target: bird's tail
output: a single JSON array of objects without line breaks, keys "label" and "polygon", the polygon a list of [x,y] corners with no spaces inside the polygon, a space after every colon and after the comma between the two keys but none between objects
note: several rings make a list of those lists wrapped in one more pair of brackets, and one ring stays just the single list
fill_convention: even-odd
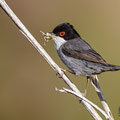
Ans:
[{"label": "bird's tail", "polygon": [[108,64],[104,66],[106,67],[103,69],[103,71],[104,73],[104,69],[106,71],[115,71],[120,70],[120,66]]}]

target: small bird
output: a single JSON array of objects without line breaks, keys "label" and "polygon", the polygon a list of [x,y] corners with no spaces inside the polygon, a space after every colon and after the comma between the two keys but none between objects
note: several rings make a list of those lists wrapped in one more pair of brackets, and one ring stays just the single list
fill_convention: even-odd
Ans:
[{"label": "small bird", "polygon": [[50,33],[54,42],[55,47],[60,58],[66,66],[70,69],[72,74],[86,76],[87,78],[88,79],[95,75],[99,74],[106,71],[113,71],[120,70],[120,66],[113,65],[109,64],[103,59],[101,55],[96,52],[86,41],[81,38],[81,37],[74,28],[71,24],[67,23],[64,23],[57,25],[51,33]]}]

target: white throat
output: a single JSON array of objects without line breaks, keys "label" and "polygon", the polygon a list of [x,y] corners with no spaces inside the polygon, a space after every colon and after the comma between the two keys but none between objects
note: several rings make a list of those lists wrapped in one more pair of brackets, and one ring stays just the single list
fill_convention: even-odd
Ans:
[{"label": "white throat", "polygon": [[61,45],[65,43],[66,41],[62,38],[58,36],[53,38],[55,47],[57,50],[61,47]]}]

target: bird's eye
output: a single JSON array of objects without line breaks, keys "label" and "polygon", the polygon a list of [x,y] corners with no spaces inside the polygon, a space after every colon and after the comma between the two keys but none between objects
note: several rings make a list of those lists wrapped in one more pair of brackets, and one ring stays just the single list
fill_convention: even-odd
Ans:
[{"label": "bird's eye", "polygon": [[65,32],[60,32],[59,34],[61,37],[65,35]]}]

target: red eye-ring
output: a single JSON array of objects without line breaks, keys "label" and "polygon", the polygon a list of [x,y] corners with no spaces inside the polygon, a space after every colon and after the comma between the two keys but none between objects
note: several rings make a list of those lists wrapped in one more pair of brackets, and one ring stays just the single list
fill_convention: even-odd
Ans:
[{"label": "red eye-ring", "polygon": [[64,36],[65,34],[65,32],[60,32],[59,34],[60,36]]}]

